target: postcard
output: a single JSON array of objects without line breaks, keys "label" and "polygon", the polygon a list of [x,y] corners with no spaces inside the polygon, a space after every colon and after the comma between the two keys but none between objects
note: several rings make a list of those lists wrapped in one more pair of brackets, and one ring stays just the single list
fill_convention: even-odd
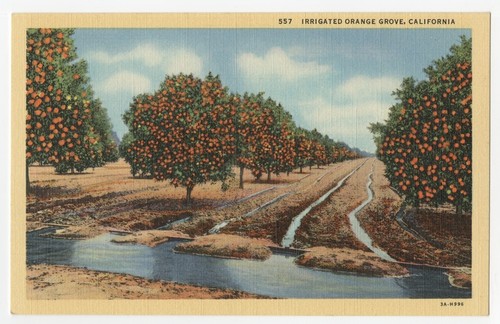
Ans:
[{"label": "postcard", "polygon": [[13,14],[12,64],[12,312],[16,314],[177,314],[288,315],[488,315],[489,176],[490,14],[484,13],[179,13],[169,14]]}]

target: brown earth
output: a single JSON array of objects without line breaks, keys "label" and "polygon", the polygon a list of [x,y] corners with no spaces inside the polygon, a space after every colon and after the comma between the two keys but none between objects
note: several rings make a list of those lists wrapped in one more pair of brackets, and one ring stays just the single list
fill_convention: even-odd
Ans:
[{"label": "brown earth", "polygon": [[459,269],[448,270],[447,273],[449,280],[450,284],[453,286],[460,288],[465,288],[469,289],[472,287],[471,276],[471,269],[469,268],[457,268]]},{"label": "brown earth", "polygon": [[371,276],[384,277],[398,277],[408,275],[409,271],[405,268],[397,264],[383,260],[374,253],[358,250],[346,248],[337,248],[313,247],[307,252],[296,259],[296,263],[303,266],[334,271],[348,272],[353,273]]},{"label": "brown earth", "polygon": [[[444,211],[430,211],[421,209],[410,214],[416,231],[422,234],[417,236],[405,230],[397,223],[395,216],[401,205],[401,199],[390,187],[384,175],[384,164],[376,159],[360,159],[307,170],[303,173],[293,172],[288,175],[274,176],[271,182],[256,182],[246,169],[244,174],[245,189],[239,189],[237,179],[230,180],[229,190],[222,192],[219,184],[208,184],[196,186],[193,193],[194,203],[189,209],[184,205],[185,189],[175,188],[166,182],[130,177],[128,165],[122,161],[83,174],[67,175],[56,175],[51,167],[29,167],[33,191],[27,198],[27,229],[31,230],[55,224],[64,225],[54,234],[61,238],[84,239],[110,230],[129,231],[135,234],[116,239],[124,242],[154,245],[165,241],[168,235],[161,231],[151,231],[175,220],[190,218],[186,222],[172,226],[171,231],[175,231],[181,236],[195,237],[204,235],[217,224],[225,220],[230,223],[221,230],[221,234],[231,234],[230,244],[210,234],[212,242],[204,244],[192,243],[193,253],[217,254],[226,257],[252,257],[254,248],[259,249],[263,246],[246,239],[251,238],[263,239],[279,244],[293,218],[335,185],[344,177],[366,161],[364,165],[347,180],[341,188],[304,218],[296,236],[295,247],[309,247],[350,248],[358,251],[349,255],[366,252],[367,248],[356,239],[351,229],[347,215],[366,198],[366,182],[373,162],[374,167],[373,184],[374,200],[357,215],[362,226],[373,239],[374,244],[399,261],[450,267],[470,267],[470,216],[456,217]],[[276,198],[280,200],[262,209],[257,209]],[[234,242],[246,242],[243,249]],[[253,211],[253,215],[243,218],[242,216]]]},{"label": "brown earth", "polygon": [[459,265],[471,265],[472,251],[471,243],[472,237],[472,221],[471,214],[466,214],[458,215],[449,210],[440,212],[437,212],[431,209],[412,210],[414,220],[412,224],[417,231],[434,245],[445,251],[450,264]]},{"label": "brown earth", "polygon": [[264,239],[259,239],[245,238],[237,235],[219,234],[214,235],[201,236],[190,242],[181,243],[176,246],[175,250],[179,252],[187,253],[208,255],[229,258],[247,259],[264,260],[269,258],[273,254],[268,247],[274,245],[272,242]]},{"label": "brown earth", "polygon": [[[313,172],[322,171],[322,175],[318,177],[316,172],[315,177],[310,177],[287,189],[289,194],[277,203],[273,204],[249,217],[232,222],[221,231],[224,233],[230,233],[252,237],[265,238],[271,240],[279,245],[293,218],[329,190],[337,184],[340,180],[365,161],[365,159],[361,159],[335,164],[322,170],[312,168]],[[273,198],[280,196],[277,191]]]},{"label": "brown earth", "polygon": [[[30,166],[31,192],[27,197],[27,230],[43,229],[48,224],[61,224],[69,227],[58,232],[59,237],[76,238],[84,238],[98,235],[104,230],[114,229],[126,231],[133,231],[154,229],[176,220],[191,216],[193,221],[182,231],[191,235],[205,234],[218,220],[230,216],[239,215],[239,211],[249,210],[261,199],[267,199],[259,195],[240,204],[220,209],[218,208],[263,190],[279,186],[284,186],[295,183],[307,175],[295,173],[274,177],[271,183],[254,181],[249,171],[244,172],[245,189],[238,189],[238,182],[235,178],[229,182],[230,188],[226,191],[220,191],[220,184],[207,184],[196,186],[193,192],[194,203],[191,208],[184,207],[185,189],[176,188],[167,182],[160,182],[150,179],[132,178],[128,164],[121,160],[101,168],[79,174],[57,175],[52,167]],[[261,195],[272,195],[274,189]],[[206,211],[210,211],[214,214],[207,218]]]},{"label": "brown earth", "polygon": [[314,209],[303,219],[301,224],[296,233],[294,247],[307,248],[313,246],[318,246],[342,248],[349,248],[370,251],[367,247],[356,238],[353,232],[348,218],[348,214],[363,202],[368,197],[365,189],[368,176],[371,170],[371,159],[349,178],[345,181],[343,185],[320,205]]},{"label": "brown earth", "polygon": [[207,299],[262,298],[266,297],[229,289],[211,288],[154,280],[149,280],[129,275],[90,270],[65,266],[43,265],[35,265],[27,267],[27,299],[34,299],[130,299]]},{"label": "brown earth", "polygon": [[[374,166],[373,182],[371,187],[374,193],[374,198],[371,203],[358,213],[358,218],[363,228],[371,237],[376,245],[398,261],[448,267],[457,267],[470,266],[470,253],[471,249],[470,230],[470,216],[456,216],[442,211],[438,212],[424,209],[414,211],[416,223],[420,224],[418,228],[412,228],[421,234],[417,236],[402,228],[396,220],[396,215],[402,203],[401,198],[390,188],[388,180],[384,177],[385,167],[383,163],[376,159]],[[429,239],[424,239],[421,235],[429,237]]]},{"label": "brown earth", "polygon": [[166,242],[172,238],[189,238],[189,236],[183,233],[177,231],[165,230],[146,230],[144,231],[140,231],[130,234],[113,238],[111,241],[115,243],[125,243],[140,244],[145,245],[150,247],[154,247],[161,244]]}]

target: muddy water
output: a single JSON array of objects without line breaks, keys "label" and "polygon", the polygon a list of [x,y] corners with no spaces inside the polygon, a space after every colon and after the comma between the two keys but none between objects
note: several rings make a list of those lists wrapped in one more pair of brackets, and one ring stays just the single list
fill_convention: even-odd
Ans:
[{"label": "muddy water", "polygon": [[234,260],[174,253],[173,249],[178,242],[171,241],[152,248],[146,246],[129,244],[117,244],[110,241],[116,235],[106,234],[92,239],[76,241],[49,238],[40,236],[55,229],[47,229],[27,234],[27,264],[36,264],[40,263],[68,265],[96,270],[124,273],[151,279],[158,279],[211,287],[230,288],[274,297],[293,298],[470,298],[471,294],[470,290],[457,289],[449,285],[447,278],[440,270],[410,268],[411,276],[402,278],[376,278],[313,270],[295,265],[293,257],[275,254],[267,261]]}]

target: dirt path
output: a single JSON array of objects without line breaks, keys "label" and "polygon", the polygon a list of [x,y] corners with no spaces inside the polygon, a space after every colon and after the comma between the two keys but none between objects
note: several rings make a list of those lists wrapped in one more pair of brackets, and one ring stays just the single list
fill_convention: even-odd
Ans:
[{"label": "dirt path", "polygon": [[41,265],[27,267],[27,299],[131,299],[212,299],[255,298],[266,298],[261,296],[235,290],[203,287],[155,280],[149,280],[129,275],[90,270],[65,266]]}]

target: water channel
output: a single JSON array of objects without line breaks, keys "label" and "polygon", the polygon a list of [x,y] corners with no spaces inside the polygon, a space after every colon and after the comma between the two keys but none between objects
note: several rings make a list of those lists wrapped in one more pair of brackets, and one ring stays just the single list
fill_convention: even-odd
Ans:
[{"label": "water channel", "polygon": [[87,240],[68,240],[51,238],[43,235],[53,232],[54,228],[27,233],[27,264],[37,264],[41,263],[85,267],[89,269],[129,274],[150,279],[158,279],[211,287],[230,288],[273,297],[292,298],[471,298],[471,290],[454,288],[449,283],[446,275],[439,269],[410,267],[411,276],[399,278],[378,278],[314,270],[296,265],[292,256],[275,254],[266,261],[237,260],[176,253],[172,250],[179,241],[170,241],[153,248],[141,245],[112,243],[111,239],[117,235],[106,234]]}]

